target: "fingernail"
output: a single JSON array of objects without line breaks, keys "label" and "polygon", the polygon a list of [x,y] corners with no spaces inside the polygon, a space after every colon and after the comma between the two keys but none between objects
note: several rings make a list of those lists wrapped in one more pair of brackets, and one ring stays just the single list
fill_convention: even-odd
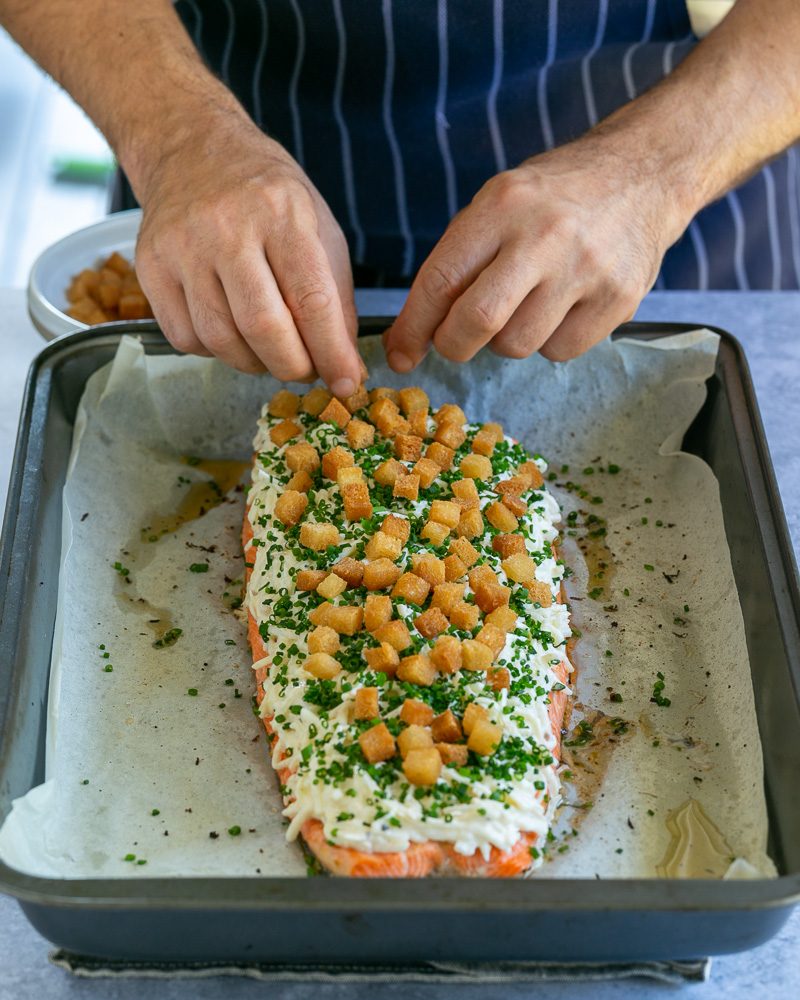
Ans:
[{"label": "fingernail", "polygon": [[343,398],[349,397],[355,393],[357,387],[354,381],[349,378],[343,378],[332,383],[331,390],[336,397]]},{"label": "fingernail", "polygon": [[414,367],[414,362],[405,354],[399,351],[395,350],[388,354],[387,360],[391,368],[398,373],[406,373],[411,371]]}]

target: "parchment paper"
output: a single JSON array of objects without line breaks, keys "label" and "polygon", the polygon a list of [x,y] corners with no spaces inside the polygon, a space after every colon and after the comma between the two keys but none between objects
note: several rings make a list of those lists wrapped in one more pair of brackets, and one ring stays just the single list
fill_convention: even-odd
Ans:
[{"label": "parchment paper", "polygon": [[[242,376],[211,360],[145,356],[136,340],[124,338],[114,362],[91,377],[80,408],[64,498],[64,528],[59,607],[51,675],[46,782],[17,802],[0,832],[0,856],[10,865],[33,874],[68,877],[306,874],[299,845],[285,843],[277,783],[268,762],[263,732],[251,709],[252,684],[243,625],[230,607],[239,592],[242,567],[238,538],[245,492],[232,490],[223,503],[154,542],[146,542],[148,523],[177,509],[193,482],[210,478],[203,466],[186,464],[186,457],[248,460],[258,409],[278,387],[272,379]],[[458,401],[472,420],[501,420],[508,431],[550,461],[565,511],[581,510],[577,524],[603,525],[611,559],[599,593],[594,592],[597,551],[585,563],[575,539],[567,539],[562,553],[574,572],[569,588],[578,641],[575,724],[584,716],[603,728],[597,711],[624,721],[608,752],[589,745],[568,750],[577,783],[567,784],[558,837],[537,877],[653,877],[670,840],[667,815],[688,800],[697,801],[728,843],[738,874],[775,874],[765,850],[767,831],[761,757],[742,619],[726,544],[716,479],[704,462],[675,448],[703,401],[716,356],[717,336],[700,331],[654,342],[605,343],[567,365],[556,366],[537,356],[524,362],[501,360],[485,352],[468,366],[454,366],[432,354],[413,378],[436,402]],[[408,383],[387,369],[377,337],[361,343],[373,385]],[[168,625],[183,630],[173,646],[153,647]],[[669,706],[650,701],[659,670]]]}]

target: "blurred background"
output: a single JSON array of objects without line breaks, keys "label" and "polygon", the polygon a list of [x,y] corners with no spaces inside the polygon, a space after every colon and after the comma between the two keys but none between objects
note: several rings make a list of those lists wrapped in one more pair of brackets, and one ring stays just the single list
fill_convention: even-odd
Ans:
[{"label": "blurred background", "polygon": [[32,262],[40,252],[57,239],[104,216],[107,211],[113,166],[112,155],[104,139],[84,114],[19,48],[0,28],[0,220],[0,287],[25,287]]}]

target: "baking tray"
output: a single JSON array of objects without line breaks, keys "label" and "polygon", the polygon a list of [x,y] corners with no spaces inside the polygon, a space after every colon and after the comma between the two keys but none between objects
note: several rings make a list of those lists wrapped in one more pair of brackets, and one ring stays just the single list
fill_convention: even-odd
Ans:
[{"label": "baking tray", "polygon": [[[744,355],[736,339],[720,330],[719,358],[706,402],[686,436],[684,447],[707,461],[719,478],[725,523],[745,624],[763,752],[771,835],[768,849],[779,871],[778,879],[746,881],[679,880],[349,880],[333,878],[194,878],[63,880],[32,877],[0,864],[0,889],[16,897],[35,928],[53,943],[81,954],[129,959],[263,961],[300,963],[535,960],[610,961],[685,959],[746,949],[760,944],[778,931],[800,897],[800,697],[800,604],[795,563]],[[151,354],[173,353],[158,329],[117,323],[70,335],[47,346],[32,364],[24,399],[0,551],[0,572],[5,583],[0,612],[0,819],[13,801],[43,780],[47,688],[57,595],[62,494],[76,409],[89,375],[112,359],[121,335],[135,331]],[[653,339],[694,329],[696,325],[630,323],[616,334]],[[362,322],[362,333],[379,333],[391,321],[377,317]]]}]

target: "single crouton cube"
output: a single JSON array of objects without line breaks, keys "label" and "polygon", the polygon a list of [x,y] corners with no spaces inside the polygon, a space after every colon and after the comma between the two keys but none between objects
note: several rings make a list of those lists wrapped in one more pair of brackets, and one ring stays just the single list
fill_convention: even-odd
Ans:
[{"label": "single crouton cube", "polygon": [[365,548],[365,555],[370,560],[375,560],[381,558],[385,558],[395,561],[400,555],[402,551],[402,543],[399,539],[382,531],[378,531],[369,540]]},{"label": "single crouton cube", "polygon": [[439,407],[435,414],[435,420],[437,425],[449,422],[457,425],[462,426],[466,423],[466,417],[462,408],[455,404],[448,403]]},{"label": "single crouton cube", "polygon": [[423,439],[429,438],[428,418],[428,414],[426,410],[419,409],[413,412],[407,416],[407,418],[411,433]]},{"label": "single crouton cube", "polygon": [[427,412],[430,405],[430,401],[426,392],[422,389],[418,387],[406,387],[398,391],[398,399],[399,405],[403,413],[408,416],[416,411],[422,410]]},{"label": "single crouton cube", "polygon": [[448,471],[452,466],[455,455],[454,450],[438,442],[434,441],[428,447],[425,453],[425,457],[437,464],[442,471]]},{"label": "single crouton cube", "polygon": [[322,652],[333,655],[340,650],[340,642],[338,633],[333,629],[325,625],[320,625],[311,632],[308,637],[308,649],[311,654]]},{"label": "single crouton cube", "polygon": [[341,492],[346,520],[355,521],[371,517],[373,510],[368,487],[365,482],[350,483],[342,487]]},{"label": "single crouton cube", "polygon": [[493,690],[498,691],[510,688],[511,682],[511,678],[510,671],[505,667],[492,667],[487,673],[487,683]]},{"label": "single crouton cube", "polygon": [[318,652],[307,657],[303,664],[303,668],[313,676],[319,679],[329,680],[338,675],[342,669],[340,663],[332,656],[324,652]]},{"label": "single crouton cube", "polygon": [[369,393],[363,384],[358,387],[355,393],[341,400],[352,415],[358,410],[369,406]]},{"label": "single crouton cube", "polygon": [[388,417],[378,425],[379,432],[386,438],[393,438],[399,435],[411,435],[411,426],[407,419],[399,415],[395,417]]},{"label": "single crouton cube", "polygon": [[470,702],[467,706],[462,719],[462,727],[465,734],[470,735],[476,722],[480,720],[485,721],[489,721],[489,716],[487,710],[482,706],[474,702]]},{"label": "single crouton cube", "polygon": [[365,481],[363,471],[358,465],[339,467],[336,477],[336,482],[340,489],[345,486],[352,483],[360,483]]},{"label": "single crouton cube", "polygon": [[448,615],[453,606],[459,601],[463,599],[466,584],[463,582],[441,582],[434,585],[431,607],[441,609],[445,615]]},{"label": "single crouton cube", "polygon": [[403,570],[390,559],[386,558],[379,558],[368,563],[365,567],[362,583],[369,591],[382,590],[392,586],[397,582]]},{"label": "single crouton cube", "polygon": [[387,398],[396,403],[398,403],[399,397],[398,391],[392,388],[386,387],[376,387],[369,391],[369,399],[372,404],[383,398]]},{"label": "single crouton cube", "polygon": [[370,720],[379,717],[379,692],[377,687],[363,687],[357,690],[353,703],[352,716],[354,720]]},{"label": "single crouton cube", "polygon": [[335,573],[331,572],[317,587],[317,593],[326,599],[331,600],[345,591],[346,585],[345,581]]},{"label": "single crouton cube", "polygon": [[475,603],[484,614],[488,614],[501,606],[509,603],[512,592],[510,588],[498,583],[490,583],[486,584],[480,583],[474,590]]},{"label": "single crouton cube", "polygon": [[531,460],[521,464],[517,470],[517,475],[521,475],[527,477],[530,484],[528,488],[538,490],[544,485],[544,478],[542,473],[537,464]]},{"label": "single crouton cube", "polygon": [[506,495],[503,501],[504,505],[515,517],[520,518],[526,513],[527,513],[528,507],[527,503],[517,496]]},{"label": "single crouton cube", "polygon": [[272,416],[282,418],[290,418],[295,416],[300,405],[300,399],[296,394],[285,389],[281,389],[273,396],[268,405],[268,413]]},{"label": "single crouton cube", "polygon": [[399,408],[395,402],[386,395],[374,401],[369,408],[369,418],[371,422],[380,428],[381,423],[396,419],[400,414]]},{"label": "single crouton cube", "polygon": [[407,603],[423,606],[430,590],[430,582],[411,572],[405,572],[397,580],[391,594],[392,598],[398,598]]},{"label": "single crouton cube", "polygon": [[480,616],[479,608],[475,605],[464,601],[460,601],[452,607],[449,616],[451,625],[458,629],[471,632],[477,626]]},{"label": "single crouton cube", "polygon": [[337,546],[340,542],[339,532],[335,525],[327,522],[316,523],[306,522],[301,525],[300,532],[300,544],[315,551],[321,551],[330,546]]},{"label": "single crouton cube", "polygon": [[526,475],[518,473],[507,479],[502,480],[495,485],[494,490],[503,497],[510,496],[518,497],[527,490],[529,489],[530,477]]},{"label": "single crouton cube", "polygon": [[322,460],[322,472],[324,477],[336,483],[338,472],[341,468],[350,467],[356,465],[353,454],[349,450],[339,446],[335,446],[323,455]]},{"label": "single crouton cube", "polygon": [[407,542],[410,535],[410,521],[406,518],[390,514],[385,517],[380,530],[387,534],[399,539],[404,546]]},{"label": "single crouton cube", "polygon": [[476,548],[465,537],[460,537],[453,540],[450,545],[449,550],[450,554],[458,556],[461,561],[469,568],[477,562],[479,554]]},{"label": "single crouton cube", "polygon": [[490,524],[502,532],[507,533],[515,531],[518,526],[518,520],[515,516],[502,501],[496,501],[488,506],[485,511],[486,517]]},{"label": "single crouton cube", "polygon": [[440,467],[429,458],[423,457],[418,460],[413,467],[412,471],[419,477],[420,485],[424,490],[430,487],[441,471]]},{"label": "single crouton cube", "polygon": [[538,604],[542,607],[550,607],[553,602],[551,587],[547,583],[534,580],[527,584],[527,588],[530,598],[533,603]]},{"label": "single crouton cube", "polygon": [[434,666],[427,654],[415,654],[408,656],[402,657],[396,675],[399,680],[421,686],[430,686],[435,681],[436,671]]},{"label": "single crouton cube", "polygon": [[391,598],[387,595],[368,594],[365,601],[364,610],[364,625],[367,631],[373,632],[381,626],[391,620],[393,612],[393,608]]},{"label": "single crouton cube", "polygon": [[331,627],[330,614],[334,607],[330,602],[326,601],[308,612],[309,621],[316,626],[326,626]]},{"label": "single crouton cube", "polygon": [[433,720],[434,716],[433,709],[422,701],[415,699],[406,699],[403,703],[399,716],[400,720],[408,725],[429,726]]},{"label": "single crouton cube", "polygon": [[441,523],[451,529],[455,529],[458,525],[462,514],[462,510],[458,503],[450,501],[437,499],[433,501],[428,515],[430,520]]},{"label": "single crouton cube", "polygon": [[406,462],[416,462],[421,456],[423,442],[421,438],[412,434],[397,434],[394,438],[394,454],[400,460]]},{"label": "single crouton cube", "polygon": [[406,758],[409,752],[433,747],[433,739],[430,730],[419,725],[413,724],[402,730],[397,739],[397,745],[402,758]]},{"label": "single crouton cube", "polygon": [[465,767],[468,761],[468,749],[466,745],[460,744],[436,743],[435,748],[439,753],[444,766]]},{"label": "single crouton cube", "polygon": [[415,553],[412,557],[412,565],[413,573],[425,580],[433,587],[445,581],[444,562],[431,553]]},{"label": "single crouton cube", "polygon": [[339,634],[353,635],[362,628],[363,620],[363,607],[351,606],[331,606],[327,612],[325,624],[332,628]]},{"label": "single crouton cube", "polygon": [[308,496],[295,490],[287,490],[277,499],[274,510],[274,514],[282,523],[286,527],[292,527],[298,523],[308,506]]},{"label": "single crouton cube", "polygon": [[292,490],[305,494],[311,489],[313,483],[311,478],[306,471],[301,470],[293,475],[286,484],[286,490]]},{"label": "single crouton cube", "polygon": [[284,460],[289,470],[294,473],[304,471],[311,476],[321,465],[319,454],[309,442],[299,442],[287,447],[284,453]]},{"label": "single crouton cube", "polygon": [[483,517],[479,508],[473,508],[471,509],[462,511],[458,525],[455,530],[456,535],[469,539],[481,536],[484,532],[484,526]]},{"label": "single crouton cube", "polygon": [[450,533],[450,529],[444,525],[434,521],[427,521],[420,532],[420,537],[429,541],[436,547],[442,545]]},{"label": "single crouton cube", "polygon": [[501,605],[487,615],[484,620],[486,624],[491,624],[507,633],[513,631],[516,627],[518,616],[508,605]]},{"label": "single crouton cube", "polygon": [[470,570],[468,576],[470,586],[474,591],[479,584],[495,584],[499,582],[497,575],[488,563],[480,563]]},{"label": "single crouton cube", "polygon": [[457,504],[464,510],[474,509],[480,506],[479,495],[474,479],[468,479],[457,480],[450,485]]},{"label": "single crouton cube", "polygon": [[398,473],[393,486],[393,497],[401,497],[413,501],[418,500],[419,486],[419,477],[413,473]]},{"label": "single crouton cube", "polygon": [[314,387],[302,397],[301,406],[302,411],[314,417],[318,417],[324,409],[332,397],[330,392],[325,387]]},{"label": "single crouton cube", "polygon": [[441,635],[434,644],[429,654],[432,663],[439,672],[449,674],[457,672],[462,666],[461,643],[457,637],[450,635]]},{"label": "single crouton cube", "polygon": [[535,578],[536,564],[533,558],[527,554],[519,553],[515,553],[502,561],[502,567],[509,579],[515,582],[526,584],[532,582]]},{"label": "single crouton cube", "polygon": [[486,430],[482,429],[478,431],[471,444],[471,452],[479,454],[488,457],[492,455],[496,442],[493,434],[489,433],[487,435]]},{"label": "single crouton cube", "polygon": [[447,618],[439,608],[430,608],[415,617],[415,627],[420,634],[429,639],[438,636],[448,628],[449,622]]},{"label": "single crouton cube", "polygon": [[348,588],[356,588],[360,586],[363,578],[364,568],[364,564],[350,557],[344,557],[335,564],[332,568],[333,572],[344,580]]},{"label": "single crouton cube", "polygon": [[351,413],[337,398],[332,397],[326,406],[319,415],[320,421],[332,423],[342,429],[346,427],[351,418]]},{"label": "single crouton cube", "polygon": [[491,649],[481,642],[471,639],[467,639],[462,642],[462,668],[466,670],[475,671],[486,671],[492,664],[494,657]]},{"label": "single crouton cube", "polygon": [[288,441],[297,436],[302,432],[302,428],[295,420],[289,419],[285,419],[270,429],[270,439],[277,447],[281,447]]},{"label": "single crouton cube", "polygon": [[448,582],[460,580],[464,576],[467,571],[467,566],[457,555],[451,554],[444,559],[445,571],[445,575]]},{"label": "single crouton cube", "polygon": [[418,787],[430,787],[436,784],[441,773],[442,761],[438,752],[435,748],[431,747],[426,749],[419,749],[410,751],[403,762],[402,768],[405,776],[409,783]]},{"label": "single crouton cube", "polygon": [[492,624],[484,624],[475,637],[475,640],[482,643],[492,650],[493,658],[496,658],[504,648],[506,641],[506,634],[503,630]]},{"label": "single crouton cube", "polygon": [[455,451],[463,444],[466,439],[466,433],[462,425],[452,422],[443,422],[438,424],[434,438],[435,442],[443,445]]},{"label": "single crouton cube", "polygon": [[309,591],[315,591],[317,587],[327,575],[327,571],[323,570],[304,570],[299,571],[296,577],[295,584],[298,591],[308,592]]},{"label": "single crouton cube", "polygon": [[394,486],[398,475],[407,473],[406,467],[392,457],[385,461],[376,467],[373,473],[373,477],[376,483],[383,486]]},{"label": "single crouton cube", "polygon": [[498,423],[486,423],[482,425],[481,430],[488,435],[491,435],[496,443],[501,442],[504,438],[504,431],[502,425]]},{"label": "single crouton cube", "polygon": [[517,553],[525,554],[526,550],[525,540],[523,536],[519,534],[500,534],[494,536],[492,540],[492,549],[499,554],[502,560],[504,560]]},{"label": "single crouton cube", "polygon": [[383,673],[390,677],[394,677],[400,661],[398,651],[387,642],[381,642],[378,647],[364,648],[362,654],[367,663],[372,670]]},{"label": "single crouton cube", "polygon": [[362,752],[368,763],[373,764],[390,759],[395,755],[396,751],[395,741],[385,723],[382,722],[362,732],[358,739]]},{"label": "single crouton cube", "polygon": [[367,448],[373,444],[375,435],[375,426],[357,418],[352,418],[347,425],[346,430],[346,434],[349,445],[355,450],[359,450]]},{"label": "single crouton cube", "polygon": [[457,718],[451,710],[447,710],[434,718],[431,724],[430,730],[432,737],[435,742],[446,743],[455,743],[463,740],[463,734],[461,726]]},{"label": "single crouton cube", "polygon": [[482,719],[476,721],[469,736],[467,744],[469,750],[482,756],[489,756],[493,754],[502,741],[502,728],[497,724]]},{"label": "single crouton cube", "polygon": [[464,477],[476,480],[483,481],[490,479],[493,473],[491,461],[487,456],[471,453],[463,458],[459,467]]},{"label": "single crouton cube", "polygon": [[374,630],[373,635],[380,642],[386,642],[399,652],[401,652],[410,646],[412,642],[410,633],[404,621],[396,619],[388,622]]}]

